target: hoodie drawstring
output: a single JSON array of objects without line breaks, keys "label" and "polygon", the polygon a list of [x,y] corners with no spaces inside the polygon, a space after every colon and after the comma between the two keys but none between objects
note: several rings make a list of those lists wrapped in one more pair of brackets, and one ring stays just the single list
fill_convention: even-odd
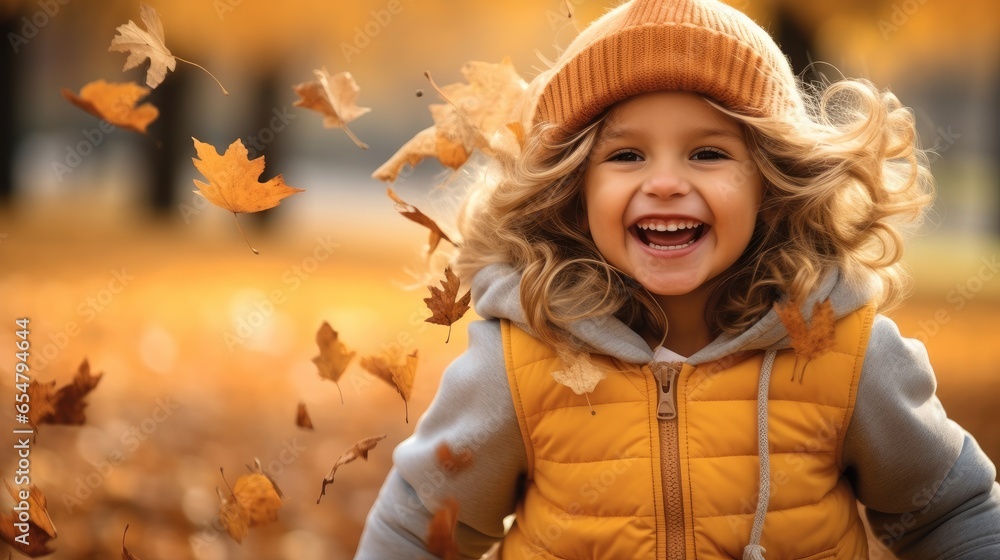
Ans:
[{"label": "hoodie drawstring", "polygon": [[765,549],[760,545],[765,517],[768,507],[770,488],[770,474],[768,432],[768,397],[769,381],[776,354],[776,350],[768,350],[765,354],[759,379],[757,399],[757,426],[759,462],[759,494],[749,543],[745,547],[743,553],[743,560],[764,560]]}]

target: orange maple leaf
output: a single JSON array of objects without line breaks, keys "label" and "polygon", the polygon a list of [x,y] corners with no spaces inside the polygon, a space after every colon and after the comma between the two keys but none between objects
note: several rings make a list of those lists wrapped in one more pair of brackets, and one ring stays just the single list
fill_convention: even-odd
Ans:
[{"label": "orange maple leaf", "polygon": [[458,560],[460,556],[455,531],[458,519],[459,505],[454,498],[446,498],[439,509],[435,512],[428,526],[427,550],[443,560]]},{"label": "orange maple leaf", "polygon": [[395,203],[395,209],[404,217],[412,221],[425,227],[429,230],[428,249],[427,253],[429,257],[437,247],[442,239],[449,242],[453,245],[457,246],[437,224],[437,223],[414,206],[404,201],[395,193],[391,187],[387,187],[387,194]]},{"label": "orange maple leaf", "polygon": [[438,462],[441,467],[447,474],[454,475],[466,469],[472,465],[473,461],[473,456],[471,451],[467,449],[456,454],[447,443],[443,442],[436,448],[436,454]]},{"label": "orange maple leaf", "polygon": [[388,383],[397,390],[404,401],[405,420],[408,424],[408,402],[410,398],[418,361],[416,349],[412,354],[406,356],[402,361],[392,357],[372,356],[362,358],[361,367]]},{"label": "orange maple leaf", "polygon": [[[197,180],[193,181],[199,190],[192,191],[204,197],[213,204],[236,214],[257,212],[275,207],[284,198],[305,190],[287,186],[281,174],[261,184],[258,179],[263,172],[265,163],[263,155],[250,161],[248,151],[239,138],[233,142],[221,157],[214,146],[192,138],[199,158],[192,158],[194,165],[208,180],[207,184]],[[260,253],[247,242],[253,252]]]},{"label": "orange maple leaf", "polygon": [[415,166],[426,157],[437,157],[443,165],[456,169],[466,162],[473,150],[480,149],[489,154],[496,153],[493,137],[497,134],[514,136],[518,133],[506,126],[512,119],[513,112],[528,84],[518,75],[508,57],[498,64],[476,61],[467,62],[461,70],[468,83],[454,83],[438,88],[431,79],[431,83],[448,104],[431,104],[430,109],[435,124],[418,133],[371,175],[377,179],[393,183],[405,166]]},{"label": "orange maple leaf", "polygon": [[779,318],[787,329],[795,355],[810,360],[823,354],[835,345],[835,335],[834,328],[836,319],[829,299],[814,304],[812,317],[808,326],[801,312],[801,306],[797,300],[792,299],[784,304],[775,303],[774,308]]},{"label": "orange maple leaf", "polygon": [[348,351],[345,345],[340,342],[338,332],[334,330],[325,320],[316,334],[316,341],[321,354],[311,359],[317,366],[320,376],[334,382],[337,386],[343,404],[343,395],[339,385],[339,380],[350,362],[357,353],[353,351]]},{"label": "orange maple leaf", "polygon": [[149,124],[158,118],[159,111],[153,104],[147,103],[137,106],[138,101],[147,96],[150,90],[132,82],[118,83],[109,83],[103,80],[96,80],[83,86],[78,96],[66,88],[60,90],[61,94],[71,103],[88,113],[113,125],[145,134]]},{"label": "orange maple leaf", "polygon": [[469,309],[469,304],[471,300],[471,291],[467,291],[460,299],[458,295],[460,283],[458,276],[454,274],[450,266],[445,269],[445,279],[441,283],[443,289],[432,286],[427,286],[431,293],[431,297],[422,299],[432,312],[432,316],[426,319],[425,322],[448,326],[449,330],[446,343],[450,340],[451,328],[452,324],[463,316]]},{"label": "orange maple leaf", "polygon": [[298,84],[292,88],[301,98],[293,103],[293,106],[314,110],[324,115],[323,125],[327,128],[342,128],[355,144],[363,149],[367,149],[368,145],[358,139],[347,126],[348,123],[369,112],[371,108],[356,106],[356,100],[360,89],[350,72],[340,72],[331,76],[324,67],[323,70],[314,70],[315,81]]},{"label": "orange maple leaf", "polygon": [[58,390],[51,399],[52,411],[39,419],[40,423],[67,425],[83,425],[86,420],[84,410],[88,404],[83,400],[97,385],[103,374],[91,375],[88,361],[84,359],[72,381]]},{"label": "orange maple leaf", "polygon": [[305,403],[300,402],[297,407],[296,420],[296,425],[304,429],[312,430],[315,428],[307,411]]},{"label": "orange maple leaf", "polygon": [[325,494],[325,490],[328,485],[333,483],[335,474],[339,467],[343,465],[354,461],[359,458],[367,461],[368,456],[368,452],[376,446],[378,442],[387,437],[386,433],[376,436],[367,438],[358,442],[353,446],[341,455],[328,474],[322,481],[321,493],[317,499],[317,505]]}]

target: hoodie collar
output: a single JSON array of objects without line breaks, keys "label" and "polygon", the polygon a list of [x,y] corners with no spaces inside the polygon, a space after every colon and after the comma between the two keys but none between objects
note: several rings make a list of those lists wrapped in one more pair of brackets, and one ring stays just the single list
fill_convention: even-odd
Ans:
[{"label": "hoodie collar", "polygon": [[[520,301],[520,272],[507,264],[501,263],[485,266],[474,276],[472,287],[473,301],[477,314],[484,318],[508,319],[530,333]],[[572,323],[568,331],[589,346],[592,353],[608,355],[628,363],[644,364],[653,361],[653,351],[641,336],[614,316],[609,315],[582,320]],[[722,335],[690,357],[687,362],[693,365],[710,362],[740,351],[753,350],[778,350],[791,347],[787,330],[773,308],[751,327],[738,335]],[[806,300],[802,308],[804,319],[810,320],[814,303],[829,299],[837,320],[868,303],[877,292],[878,286],[876,278],[865,282],[852,282],[835,270],[826,276]]]}]

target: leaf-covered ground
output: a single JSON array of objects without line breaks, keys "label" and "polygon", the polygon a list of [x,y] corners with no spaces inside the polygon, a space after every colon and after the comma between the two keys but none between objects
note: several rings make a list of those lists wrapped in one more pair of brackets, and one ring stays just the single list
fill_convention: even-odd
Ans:
[{"label": "leaf-covered ground", "polygon": [[[88,397],[83,427],[42,425],[31,449],[31,479],[45,494],[59,537],[51,543],[59,560],[120,556],[125,524],[129,524],[128,550],[140,559],[324,559],[351,558],[367,513],[390,466],[391,450],[410,433],[433,396],[442,370],[465,346],[469,316],[457,322],[450,343],[444,343],[448,328],[424,323],[426,289],[404,291],[398,284],[414,282],[402,269],[419,261],[424,231],[396,216],[389,200],[364,231],[333,219],[323,229],[275,220],[273,233],[254,231],[259,257],[249,252],[226,218],[211,232],[202,225],[167,225],[132,217],[88,215],[72,209],[29,217],[3,216],[0,279],[0,339],[3,400],[0,406],[4,450],[11,447],[14,318],[30,317],[34,379],[67,383],[84,358],[105,377]],[[1000,389],[997,341],[998,275],[957,309],[957,299],[947,297],[948,278],[918,292],[894,315],[905,335],[925,334],[939,377],[939,393],[950,414],[972,432],[993,459],[1000,459],[1000,426],[990,421]],[[395,389],[364,372],[355,358],[340,379],[344,405],[336,385],[317,374],[316,331],[327,320],[345,344],[361,356],[419,350],[420,360],[405,424],[403,402]],[[252,528],[239,546],[218,525],[218,486],[228,496],[219,467],[232,485],[257,457],[285,496],[276,523]],[[364,460],[343,465],[317,506],[322,480],[345,451],[361,440],[379,434],[388,435]],[[979,266],[935,254],[941,261],[929,267],[949,271],[965,284]],[[297,403],[305,402],[315,428],[312,432],[296,426]],[[0,475],[10,478],[17,467],[6,450],[0,463]]]}]

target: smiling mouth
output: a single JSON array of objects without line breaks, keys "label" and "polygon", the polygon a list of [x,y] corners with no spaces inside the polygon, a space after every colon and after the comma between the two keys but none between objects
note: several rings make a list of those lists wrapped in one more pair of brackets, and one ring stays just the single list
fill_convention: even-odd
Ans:
[{"label": "smiling mouth", "polygon": [[629,230],[636,239],[651,248],[666,251],[683,249],[698,241],[711,228],[706,224],[691,219],[663,221],[643,220],[631,226]]}]

